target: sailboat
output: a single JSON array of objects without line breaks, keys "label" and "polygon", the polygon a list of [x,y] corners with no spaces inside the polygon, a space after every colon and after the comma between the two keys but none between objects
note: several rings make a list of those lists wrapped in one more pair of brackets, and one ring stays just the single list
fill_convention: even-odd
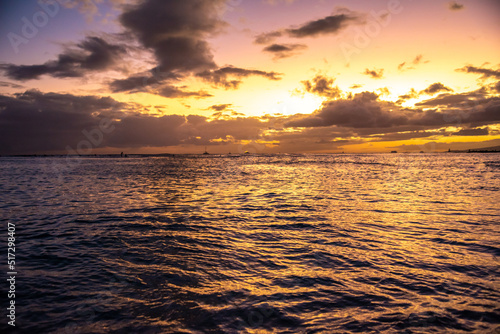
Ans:
[{"label": "sailboat", "polygon": [[204,151],[203,155],[209,155],[209,152],[208,154],[207,149],[205,145],[205,153]]}]

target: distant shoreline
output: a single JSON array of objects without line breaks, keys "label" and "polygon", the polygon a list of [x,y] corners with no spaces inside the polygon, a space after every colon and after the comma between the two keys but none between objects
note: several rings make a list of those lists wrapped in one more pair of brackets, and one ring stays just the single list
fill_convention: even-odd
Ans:
[{"label": "distant shoreline", "polygon": [[[119,154],[97,154],[83,155],[49,154],[26,154],[4,155],[0,155],[0,157],[19,158],[26,158],[30,157],[43,158],[63,158],[67,157],[72,158],[118,158],[122,159],[133,158],[160,157],[172,157],[195,156],[202,156],[207,157],[207,155],[202,153],[185,153],[173,154],[169,153],[153,154],[127,154],[127,156],[122,156]],[[500,150],[462,150],[460,151],[425,152],[380,152],[368,153],[370,152],[362,153],[252,153],[248,154],[228,153],[223,153],[219,154],[215,153],[208,155],[209,157],[224,156],[235,157],[253,155],[263,156],[280,155],[359,155],[386,154],[391,155],[400,154],[447,154],[451,153],[456,154],[483,153],[500,153]]]}]

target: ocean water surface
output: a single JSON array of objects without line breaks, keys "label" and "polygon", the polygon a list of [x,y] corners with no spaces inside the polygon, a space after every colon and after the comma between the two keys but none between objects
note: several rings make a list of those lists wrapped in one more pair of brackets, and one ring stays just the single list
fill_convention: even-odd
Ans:
[{"label": "ocean water surface", "polygon": [[[262,155],[146,157],[89,157],[69,159],[62,157],[0,157],[0,217],[3,229],[0,250],[4,265],[7,261],[7,222],[16,224],[16,331],[20,333],[360,333],[491,333],[500,331],[500,154],[401,154],[347,155]],[[5,310],[0,330],[8,329]]]}]

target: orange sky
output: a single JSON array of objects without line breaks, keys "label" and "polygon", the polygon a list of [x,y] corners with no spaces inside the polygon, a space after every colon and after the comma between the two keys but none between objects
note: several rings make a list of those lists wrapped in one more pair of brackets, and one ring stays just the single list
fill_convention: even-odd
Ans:
[{"label": "orange sky", "polygon": [[[211,152],[222,153],[250,150],[257,152],[338,152],[438,151],[500,145],[500,65],[497,58],[500,53],[500,5],[493,1],[412,1],[408,0],[372,1],[278,1],[213,1],[189,0],[180,5],[174,1],[106,2],[83,1],[71,9],[62,0],[47,7],[31,4],[3,5],[1,30],[0,101],[0,122],[11,134],[0,139],[5,154],[64,152],[87,139],[82,133],[97,128],[101,118],[109,118],[119,130],[105,135],[90,151],[98,153],[115,151],[194,153],[209,147]],[[91,101],[81,110],[73,110],[76,100]],[[35,127],[45,121],[50,125],[44,133]],[[108,98],[113,102],[105,107],[97,101]],[[76,117],[79,112],[85,114],[86,120]],[[30,31],[30,23],[37,32]]]}]

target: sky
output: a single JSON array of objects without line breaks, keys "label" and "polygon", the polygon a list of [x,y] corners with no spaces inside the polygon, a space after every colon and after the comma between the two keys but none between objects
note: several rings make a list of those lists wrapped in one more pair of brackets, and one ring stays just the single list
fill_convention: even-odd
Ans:
[{"label": "sky", "polygon": [[493,0],[343,0],[41,0],[31,1],[0,1],[0,154],[71,154],[136,153],[202,153],[205,149],[211,153],[310,153],[435,152],[500,146],[500,2]]}]

